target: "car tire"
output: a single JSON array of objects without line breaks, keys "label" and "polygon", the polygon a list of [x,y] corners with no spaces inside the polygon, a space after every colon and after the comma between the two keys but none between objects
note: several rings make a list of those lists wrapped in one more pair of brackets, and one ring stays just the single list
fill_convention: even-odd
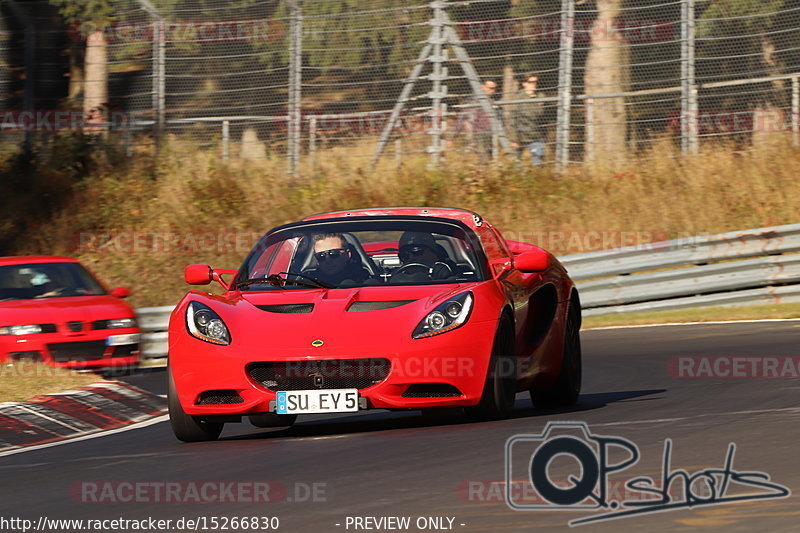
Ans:
[{"label": "car tire", "polygon": [[297,418],[297,414],[284,414],[280,415],[275,413],[263,413],[253,414],[248,416],[250,423],[254,426],[260,428],[291,427],[294,424]]},{"label": "car tire", "polygon": [[481,400],[476,406],[466,408],[466,413],[471,419],[486,420],[508,418],[513,411],[516,394],[516,366],[513,352],[514,342],[512,325],[508,318],[503,317],[496,334]]},{"label": "car tire", "polygon": [[222,432],[224,423],[203,421],[201,417],[186,414],[180,404],[175,388],[174,381],[170,372],[169,375],[168,398],[168,407],[171,427],[176,438],[184,442],[199,442],[216,440]]},{"label": "car tire", "polygon": [[531,389],[530,394],[535,407],[540,408],[569,407],[575,405],[580,394],[582,374],[582,360],[580,340],[580,307],[571,302],[569,306],[565,332],[564,351],[562,359],[560,376],[552,386],[544,389]]}]

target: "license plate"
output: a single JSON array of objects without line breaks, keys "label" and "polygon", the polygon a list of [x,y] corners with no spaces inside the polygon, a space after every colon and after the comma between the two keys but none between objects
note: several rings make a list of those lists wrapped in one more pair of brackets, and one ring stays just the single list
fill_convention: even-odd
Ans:
[{"label": "license plate", "polygon": [[112,335],[106,338],[106,346],[116,346],[134,344],[138,343],[140,339],[140,334],[136,333],[132,334],[128,334]]},{"label": "license plate", "polygon": [[276,414],[317,413],[346,412],[358,411],[358,389],[321,389],[317,390],[283,391],[277,392],[277,401]]}]

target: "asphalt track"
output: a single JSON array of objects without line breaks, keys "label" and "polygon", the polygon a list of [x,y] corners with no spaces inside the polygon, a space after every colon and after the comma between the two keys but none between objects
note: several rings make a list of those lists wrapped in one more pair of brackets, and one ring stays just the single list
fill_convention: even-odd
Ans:
[{"label": "asphalt track", "polygon": [[[642,474],[660,479],[665,438],[672,441],[670,472],[680,468],[692,473],[724,466],[729,442],[737,446],[731,470],[763,472],[794,493],[788,498],[697,506],[588,524],[577,528],[584,531],[676,531],[765,532],[798,531],[800,474],[797,444],[800,439],[800,381],[796,378],[701,377],[692,379],[670,376],[670,358],[684,356],[800,357],[800,321],[591,330],[583,332],[584,386],[578,408],[564,412],[534,411],[527,395],[519,394],[513,420],[473,423],[457,420],[452,424],[423,418],[415,413],[366,412],[355,416],[301,418],[292,430],[260,430],[244,424],[227,426],[220,441],[188,445],[176,442],[166,422],[87,440],[0,457],[0,522],[4,518],[114,519],[278,516],[281,531],[366,531],[348,524],[347,517],[411,517],[409,531],[417,531],[418,517],[451,517],[454,531],[556,531],[568,528],[568,521],[597,515],[590,511],[513,511],[504,503],[498,483],[504,479],[505,440],[517,434],[539,435],[548,421],[583,421],[593,433],[625,438],[637,445],[642,456],[636,466],[611,474],[611,499],[629,498],[619,483]],[[189,482],[270,482],[275,503],[169,503],[147,494],[142,502],[89,503],[80,491],[93,482]],[[133,384],[164,394],[164,372],[153,372],[130,377]],[[575,462],[563,457],[553,460],[551,475],[582,474]],[[515,452],[513,479],[524,481],[528,456]],[[728,493],[768,491],[744,487]],[[6,523],[3,532],[22,531]],[[625,458],[620,452],[611,462]]]}]

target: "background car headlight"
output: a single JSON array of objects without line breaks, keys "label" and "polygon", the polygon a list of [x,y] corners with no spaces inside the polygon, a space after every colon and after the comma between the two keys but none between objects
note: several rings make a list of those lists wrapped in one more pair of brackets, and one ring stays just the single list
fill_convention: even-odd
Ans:
[{"label": "background car headlight", "polygon": [[130,328],[137,327],[137,322],[135,318],[122,318],[118,319],[113,319],[96,321],[94,324],[94,329],[113,329]]},{"label": "background car headlight", "polygon": [[444,302],[438,306],[425,317],[415,329],[412,335],[413,338],[423,338],[443,333],[456,328],[464,324],[467,320],[471,311],[474,297],[471,292],[465,292]]},{"label": "background car headlight", "polygon": [[37,324],[33,324],[31,325],[17,325],[4,327],[0,327],[0,335],[20,335],[37,334],[42,332],[42,326]]},{"label": "background car headlight", "polygon": [[193,301],[188,304],[186,318],[188,331],[195,337],[214,344],[225,345],[230,344],[230,336],[227,327],[219,316],[211,309],[206,305]]}]

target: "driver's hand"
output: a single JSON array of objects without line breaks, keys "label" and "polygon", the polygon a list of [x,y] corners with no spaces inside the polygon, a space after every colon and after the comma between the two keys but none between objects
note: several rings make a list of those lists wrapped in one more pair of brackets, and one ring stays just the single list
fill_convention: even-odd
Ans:
[{"label": "driver's hand", "polygon": [[444,279],[452,275],[452,271],[445,263],[437,262],[432,268],[431,274],[431,278],[439,280]]}]

